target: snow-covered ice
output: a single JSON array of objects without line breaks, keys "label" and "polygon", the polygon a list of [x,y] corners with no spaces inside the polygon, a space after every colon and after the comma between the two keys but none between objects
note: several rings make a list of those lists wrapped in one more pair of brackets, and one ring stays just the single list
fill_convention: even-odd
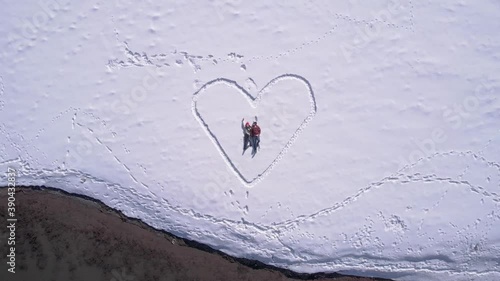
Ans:
[{"label": "snow-covered ice", "polygon": [[[46,185],[90,196],[153,226],[204,243],[228,253],[303,272],[337,271],[407,280],[500,280],[500,103],[498,99],[500,87],[500,2],[495,0],[473,1],[318,1],[199,1],[141,2],[125,0],[103,2],[48,0],[28,3],[4,3],[0,28],[0,170],[15,167],[19,172],[18,184]],[[257,116],[262,129],[261,148],[254,158],[242,151],[241,118],[251,120]]]}]

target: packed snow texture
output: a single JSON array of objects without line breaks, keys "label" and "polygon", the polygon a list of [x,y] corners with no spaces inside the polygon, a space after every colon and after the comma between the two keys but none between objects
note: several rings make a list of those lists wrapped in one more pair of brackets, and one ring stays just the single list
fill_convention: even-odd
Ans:
[{"label": "packed snow texture", "polygon": [[[132,1],[84,1],[46,0],[3,4],[0,28],[0,169],[17,168],[17,185],[46,185],[89,196],[157,228],[210,245],[225,252],[302,272],[333,271],[408,280],[500,280],[500,101],[500,2],[495,0],[473,1],[278,1]],[[262,130],[260,151],[252,158],[249,150],[242,155],[242,117],[251,122],[256,115]]]}]

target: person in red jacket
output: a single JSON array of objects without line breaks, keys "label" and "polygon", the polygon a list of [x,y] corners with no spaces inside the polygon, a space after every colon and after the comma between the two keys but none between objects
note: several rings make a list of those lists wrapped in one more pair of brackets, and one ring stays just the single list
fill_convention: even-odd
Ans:
[{"label": "person in red jacket", "polygon": [[254,121],[251,127],[251,143],[253,147],[252,154],[255,155],[258,147],[259,151],[260,149],[260,139],[261,129],[258,125],[256,121]]}]

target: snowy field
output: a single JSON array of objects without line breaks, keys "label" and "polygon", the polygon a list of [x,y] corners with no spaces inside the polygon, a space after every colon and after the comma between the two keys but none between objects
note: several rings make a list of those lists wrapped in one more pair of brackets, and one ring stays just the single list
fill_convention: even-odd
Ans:
[{"label": "snowy field", "polygon": [[[50,186],[92,197],[160,229],[207,244],[235,256],[250,258],[301,272],[332,271],[407,280],[500,280],[500,2],[496,0],[468,1],[353,1],[224,1],[90,1],[43,0],[3,3],[0,28],[0,169],[15,168],[18,174],[17,184]],[[252,158],[249,151],[242,155],[241,119],[252,120],[256,115],[262,130],[260,151]]]}]

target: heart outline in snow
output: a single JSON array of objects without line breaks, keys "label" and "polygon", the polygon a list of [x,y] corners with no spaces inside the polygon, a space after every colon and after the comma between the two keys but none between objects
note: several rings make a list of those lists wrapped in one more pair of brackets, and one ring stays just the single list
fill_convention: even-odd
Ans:
[{"label": "heart outline in snow", "polygon": [[[294,74],[283,74],[273,79],[264,86],[254,97],[246,90],[235,81],[224,78],[218,78],[206,83],[198,90],[193,94],[192,103],[192,112],[195,118],[204,129],[207,135],[216,147],[226,163],[240,180],[246,187],[251,187],[255,185],[268,175],[283,157],[309,122],[313,119],[317,112],[317,106],[315,96],[310,83],[302,76]],[[308,115],[301,123],[292,136],[281,150],[277,156],[265,170],[252,180],[248,180],[238,169],[223,148],[216,136],[211,130],[197,109],[197,101],[199,96],[209,87],[221,83],[232,87],[238,90],[247,100],[251,107],[255,109],[262,98],[263,94],[267,88],[279,81],[290,79],[297,80],[305,84],[307,89],[310,102],[310,110]]]}]

